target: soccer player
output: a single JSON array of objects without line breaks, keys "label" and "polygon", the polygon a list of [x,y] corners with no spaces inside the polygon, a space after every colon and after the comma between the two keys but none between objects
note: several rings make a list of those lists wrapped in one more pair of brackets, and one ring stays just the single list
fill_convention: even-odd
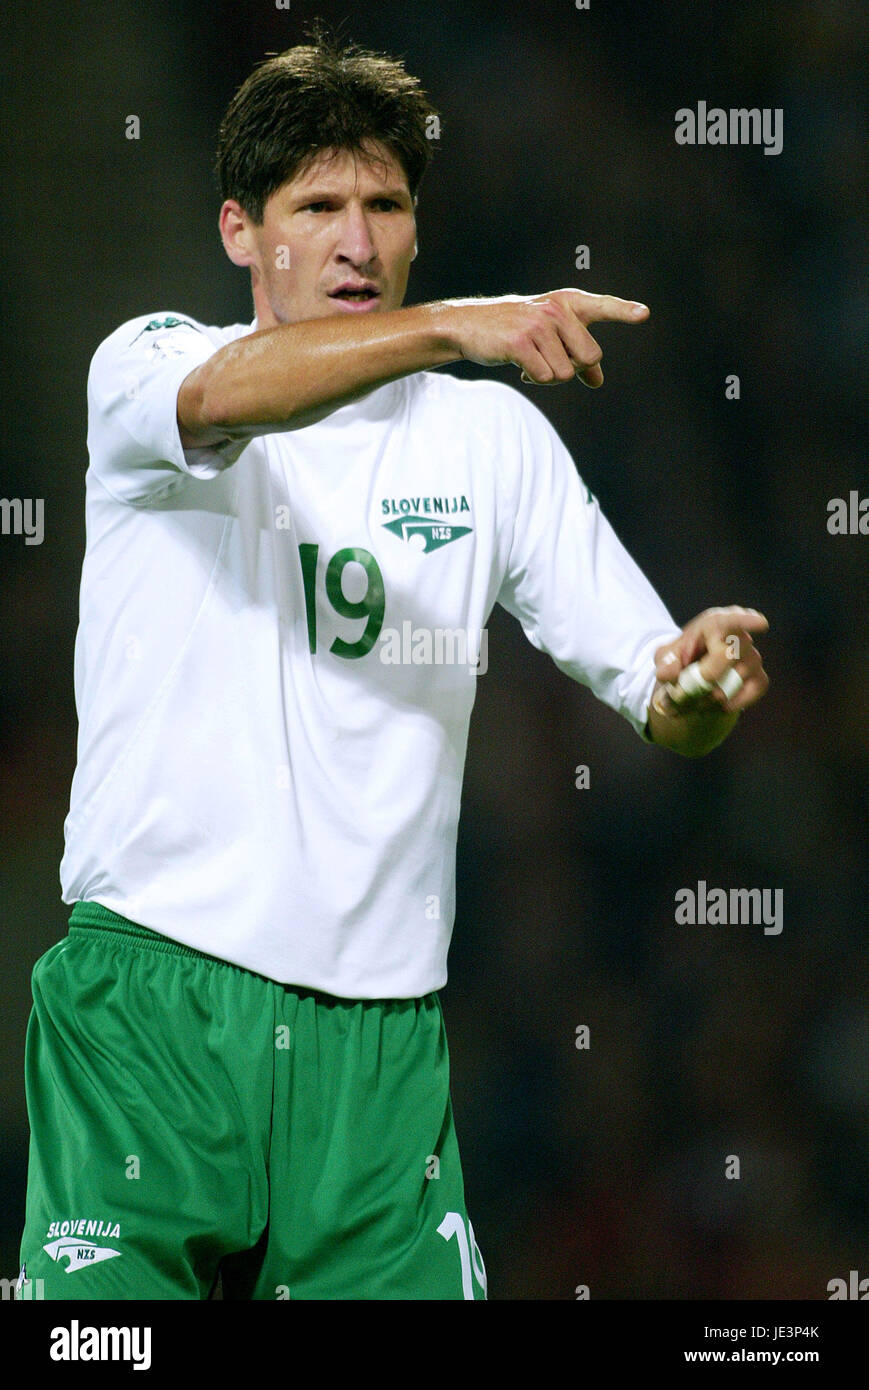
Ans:
[{"label": "soccer player", "polygon": [[[430,369],[459,360],[516,365],[530,383],[603,382],[592,323],[645,319],[644,305],[573,290],[402,306],[417,245],[416,195],[429,155],[426,95],[399,62],[320,38],[259,65],[233,98],[219,133],[220,230],[229,259],[251,271],[253,323],[207,327],[182,309],[152,311],[120,326],[95,351],[89,379],[87,529],[75,674],[80,739],[60,878],[70,932],[36,962],[25,1059],[31,1139],[21,1281],[42,1280],[46,1299],[206,1299],[220,1280],[225,1299],[485,1299],[487,1276],[468,1214],[450,1100],[448,1054],[440,1002],[454,912],[455,848],[466,743],[487,620],[496,602],[516,616],[531,643],[628,720],[641,737],[692,757],[717,746],[768,683],[751,636],[768,625],[753,609],[710,609],[680,629],[618,540],[547,418],[517,390],[488,380],[464,381]],[[700,660],[700,694],[689,704],[674,701],[680,670]]]}]

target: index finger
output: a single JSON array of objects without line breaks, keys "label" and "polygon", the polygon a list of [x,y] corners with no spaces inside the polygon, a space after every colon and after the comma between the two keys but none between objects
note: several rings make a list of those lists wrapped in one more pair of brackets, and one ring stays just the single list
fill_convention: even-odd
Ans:
[{"label": "index finger", "polygon": [[729,637],[734,635],[765,632],[770,628],[766,616],[756,610],[732,607],[724,609],[712,609],[702,615],[683,651],[684,659],[690,662],[701,654],[704,647],[708,651],[725,645]]},{"label": "index finger", "polygon": [[650,312],[648,306],[638,301],[631,301],[610,295],[598,295],[579,290],[572,289],[562,292],[569,295],[569,307],[584,324],[607,321],[639,322],[648,317]]},{"label": "index finger", "polygon": [[713,609],[705,616],[704,628],[710,631],[717,630],[726,635],[733,628],[740,628],[746,632],[766,632],[769,627],[768,618],[757,610],[734,606],[729,608]]}]

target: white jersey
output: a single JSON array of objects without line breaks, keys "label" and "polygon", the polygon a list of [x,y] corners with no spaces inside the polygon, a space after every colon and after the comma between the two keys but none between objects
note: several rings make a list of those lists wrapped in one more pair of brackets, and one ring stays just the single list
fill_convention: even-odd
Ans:
[{"label": "white jersey", "polygon": [[496,602],[516,616],[531,643],[643,733],[654,682],[653,651],[680,629],[617,539],[552,426],[520,393],[502,384],[423,371],[383,386],[310,426],[209,449],[183,450],[175,416],[182,379],[222,346],[257,326],[206,327],[181,314],[163,313],[126,322],[98,347],[90,371],[86,533],[74,672],[80,736],[61,873],[63,901],[93,900],[160,934],[284,983],[350,998],[418,997],[445,985],[454,911],[455,850],[468,728],[477,680],[486,660],[485,625]]}]

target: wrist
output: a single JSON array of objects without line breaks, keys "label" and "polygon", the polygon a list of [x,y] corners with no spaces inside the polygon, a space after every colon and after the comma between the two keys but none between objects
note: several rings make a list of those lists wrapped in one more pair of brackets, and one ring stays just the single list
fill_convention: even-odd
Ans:
[{"label": "wrist", "polygon": [[435,301],[418,307],[424,312],[432,349],[444,363],[463,359],[462,332],[464,318],[460,305],[450,301]]}]

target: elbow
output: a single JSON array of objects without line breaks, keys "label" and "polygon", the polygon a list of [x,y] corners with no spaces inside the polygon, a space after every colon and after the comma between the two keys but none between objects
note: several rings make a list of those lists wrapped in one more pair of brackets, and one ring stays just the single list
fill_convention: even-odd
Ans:
[{"label": "elbow", "polygon": [[206,363],[193,371],[183,382],[178,392],[177,415],[180,434],[184,448],[202,447],[226,438],[231,418],[231,406],[213,371],[208,370],[210,364]]},{"label": "elbow", "polygon": [[195,389],[195,406],[197,422],[202,430],[226,430],[232,423],[231,402],[221,381],[218,373],[205,373]]}]

